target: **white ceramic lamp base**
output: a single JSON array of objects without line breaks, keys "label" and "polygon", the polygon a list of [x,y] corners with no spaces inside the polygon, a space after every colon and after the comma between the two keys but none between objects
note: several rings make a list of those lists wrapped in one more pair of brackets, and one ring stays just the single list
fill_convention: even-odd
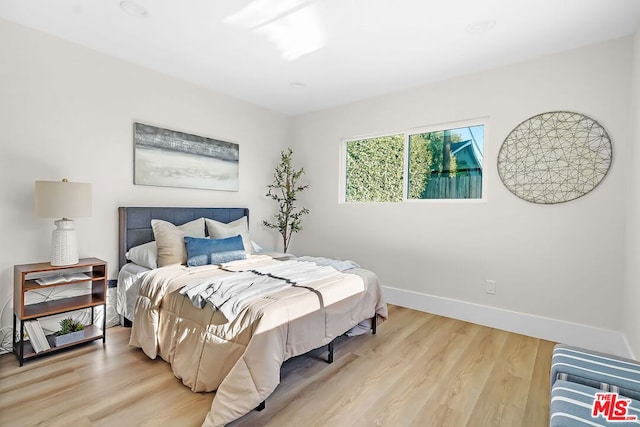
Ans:
[{"label": "white ceramic lamp base", "polygon": [[51,263],[52,266],[62,266],[78,264],[79,262],[78,256],[76,234],[73,220],[65,219],[53,221],[57,228],[52,232],[52,240]]}]

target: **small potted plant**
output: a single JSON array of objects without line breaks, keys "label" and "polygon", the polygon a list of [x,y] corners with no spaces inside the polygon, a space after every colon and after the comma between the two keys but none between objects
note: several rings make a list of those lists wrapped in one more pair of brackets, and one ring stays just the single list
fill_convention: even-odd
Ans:
[{"label": "small potted plant", "polygon": [[84,338],[84,324],[73,319],[69,317],[64,319],[60,321],[60,331],[55,332],[54,336],[55,342],[55,346],[59,346],[67,344]]}]

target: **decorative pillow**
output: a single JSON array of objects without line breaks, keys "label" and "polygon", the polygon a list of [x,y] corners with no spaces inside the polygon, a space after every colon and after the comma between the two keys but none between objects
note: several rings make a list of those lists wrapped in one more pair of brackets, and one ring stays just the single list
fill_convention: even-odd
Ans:
[{"label": "decorative pillow", "polygon": [[245,250],[247,254],[253,253],[254,249],[249,236],[248,222],[248,218],[245,216],[237,220],[229,223],[224,223],[210,219],[205,218],[205,221],[209,236],[216,239],[230,237],[240,235],[242,239]]},{"label": "decorative pillow", "polygon": [[158,251],[157,262],[158,267],[162,267],[174,264],[186,264],[187,257],[184,240],[184,236],[204,238],[204,218],[200,218],[193,221],[178,226],[166,221],[156,219],[152,219],[151,222]]},{"label": "decorative pillow", "polygon": [[184,237],[187,253],[187,266],[197,266],[211,264],[218,264],[247,258],[241,235],[221,239]]},{"label": "decorative pillow", "polygon": [[153,269],[157,268],[157,256],[158,254],[155,240],[147,243],[133,247],[127,251],[125,255],[128,260],[138,265]]}]

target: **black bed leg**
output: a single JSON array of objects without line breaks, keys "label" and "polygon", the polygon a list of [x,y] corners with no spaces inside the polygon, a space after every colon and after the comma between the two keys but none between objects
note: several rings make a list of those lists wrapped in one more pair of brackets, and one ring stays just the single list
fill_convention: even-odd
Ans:
[{"label": "black bed leg", "polygon": [[124,327],[131,328],[132,326],[132,322],[123,315],[120,315],[120,325]]},{"label": "black bed leg", "polygon": [[375,335],[377,331],[377,313],[375,313],[373,318],[372,319],[372,334]]},{"label": "black bed leg", "polygon": [[333,341],[328,344],[328,356],[327,361],[329,364],[333,363],[334,359],[334,341]]},{"label": "black bed leg", "polygon": [[266,401],[262,401],[255,409],[257,411],[261,411],[265,409],[266,407]]}]

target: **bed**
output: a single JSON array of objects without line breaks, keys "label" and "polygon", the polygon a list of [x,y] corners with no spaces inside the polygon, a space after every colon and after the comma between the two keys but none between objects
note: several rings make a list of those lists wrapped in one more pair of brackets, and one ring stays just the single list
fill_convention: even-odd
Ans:
[{"label": "bed", "polygon": [[[249,210],[244,208],[120,207],[119,211],[120,267],[118,298],[119,312],[133,321],[130,345],[140,348],[150,358],[160,357],[170,363],[174,375],[195,392],[216,391],[211,408],[202,426],[222,426],[261,406],[280,382],[280,367],[285,360],[323,346],[331,347],[335,338],[346,333],[355,334],[372,330],[388,316],[376,275],[353,264],[321,258],[282,256],[260,252],[250,240],[247,227],[240,235],[232,237],[218,236],[218,232],[233,234],[238,224],[248,224]],[[214,243],[231,240],[245,249],[246,258],[188,266],[176,263],[158,268],[137,265],[130,260],[146,263],[130,253],[148,245],[155,245],[152,222],[168,227],[196,230],[216,239],[187,238],[187,263],[193,263],[191,243]],[[132,270],[123,274],[129,278],[120,290],[122,271]],[[163,242],[157,239],[157,254],[160,260]],[[264,282],[267,289],[279,289],[263,294],[259,285]],[[215,299],[225,295],[222,305]],[[252,291],[253,297],[246,297]]]}]

